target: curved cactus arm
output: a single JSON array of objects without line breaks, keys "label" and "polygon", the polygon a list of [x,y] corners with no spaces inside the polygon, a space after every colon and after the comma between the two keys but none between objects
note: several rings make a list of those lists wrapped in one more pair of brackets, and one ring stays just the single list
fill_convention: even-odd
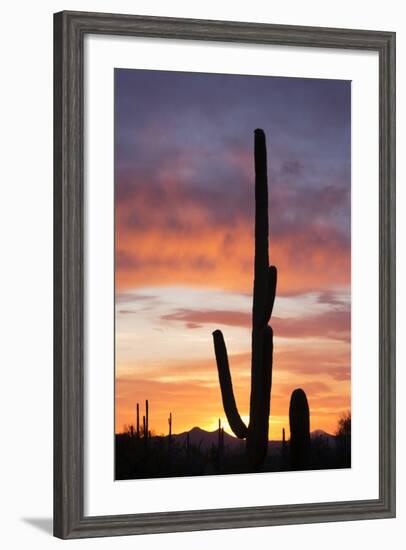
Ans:
[{"label": "curved cactus arm", "polygon": [[237,408],[233,391],[232,382],[228,359],[227,351],[223,335],[220,330],[213,331],[213,337],[216,359],[220,385],[224,409],[231,429],[238,438],[243,439],[247,437],[248,430],[240,416]]}]

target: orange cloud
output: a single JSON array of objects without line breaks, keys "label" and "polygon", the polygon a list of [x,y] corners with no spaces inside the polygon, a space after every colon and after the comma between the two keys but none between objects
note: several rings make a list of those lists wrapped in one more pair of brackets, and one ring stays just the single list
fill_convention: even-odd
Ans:
[{"label": "orange cloud", "polygon": [[[350,311],[341,309],[335,310],[334,309],[319,314],[296,318],[288,318],[272,317],[271,323],[276,336],[284,338],[301,338],[314,337],[336,339],[350,341],[351,316]],[[182,308],[171,313],[163,315],[161,318],[168,321],[183,321],[187,328],[197,328],[203,324],[237,326],[250,328],[252,323],[252,317],[250,313],[237,311],[221,310],[206,310],[200,311]]]},{"label": "orange cloud", "polygon": [[[252,287],[253,243],[251,237],[251,227],[236,223],[232,232],[228,229],[206,227],[197,232],[177,234],[162,231],[158,228],[131,232],[119,232],[116,243],[116,284],[118,292],[148,285],[193,285],[239,291],[251,291]],[[350,257],[347,250],[343,250],[333,239],[328,247],[322,242],[308,243],[304,235],[298,234],[271,240],[270,259],[278,268],[278,294],[285,295],[326,290],[332,287],[348,286],[350,277]],[[320,232],[329,231],[321,227]]]},{"label": "orange cloud", "polygon": [[[246,183],[248,174],[242,179],[244,183],[232,188],[234,193],[227,193],[228,184],[223,195],[213,186],[191,184],[195,177],[184,177],[184,158],[167,159],[150,181],[142,179],[142,175],[128,176],[128,181],[120,182],[121,193],[116,199],[116,285],[120,292],[146,285],[190,285],[250,292],[252,286],[253,262],[253,185]],[[342,209],[347,200],[348,190],[330,185],[318,190],[312,189],[302,190],[277,184],[272,186],[270,197],[270,260],[279,270],[278,295],[327,290],[334,286],[348,286],[350,282],[350,243],[344,231],[330,222],[329,213],[333,215],[338,204]],[[235,162],[246,164],[245,158],[237,155]]]}]

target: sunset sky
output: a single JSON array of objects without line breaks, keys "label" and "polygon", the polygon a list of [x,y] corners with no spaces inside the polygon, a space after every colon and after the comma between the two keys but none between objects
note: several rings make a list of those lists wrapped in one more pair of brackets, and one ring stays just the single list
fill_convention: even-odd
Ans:
[{"label": "sunset sky", "polygon": [[144,409],[145,398],[150,400],[150,428],[157,433],[167,433],[169,411],[173,417],[173,433],[179,433],[195,426],[210,430],[217,428],[218,417],[229,432],[221,398],[211,332],[222,329],[228,350],[235,394],[241,416],[248,421],[250,382],[250,351],[253,263],[254,193],[253,132],[259,126],[267,135],[270,231],[270,262],[278,267],[277,294],[271,324],[274,330],[274,358],[270,426],[270,439],[280,439],[283,426],[289,435],[288,411],[291,391],[300,386],[307,394],[311,415],[311,428],[334,432],[339,416],[350,408],[350,268],[351,82],[345,81],[115,69],[116,356],[116,431],[121,432],[125,424],[135,423],[136,402]]}]

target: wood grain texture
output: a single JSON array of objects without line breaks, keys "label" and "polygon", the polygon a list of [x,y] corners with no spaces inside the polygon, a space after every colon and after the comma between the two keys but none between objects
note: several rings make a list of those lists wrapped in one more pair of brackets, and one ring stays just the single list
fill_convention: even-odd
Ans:
[{"label": "wood grain texture", "polygon": [[[75,12],[62,12],[54,15],[54,535],[61,538],[73,538],[187,531],[395,517],[395,34],[390,32],[274,25]],[[379,498],[375,500],[307,504],[89,517],[83,514],[83,405],[83,223],[83,37],[88,33],[98,34],[253,43],[375,51],[379,53],[380,103],[380,172],[379,195],[380,212],[379,227],[380,263],[379,309],[380,314],[379,367],[379,438]]]}]

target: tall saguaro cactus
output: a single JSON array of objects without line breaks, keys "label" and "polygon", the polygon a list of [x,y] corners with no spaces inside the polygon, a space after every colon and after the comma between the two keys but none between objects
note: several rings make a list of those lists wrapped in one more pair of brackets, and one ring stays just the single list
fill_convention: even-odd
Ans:
[{"label": "tall saguaro cactus", "polygon": [[246,439],[246,446],[249,463],[252,467],[259,467],[265,459],[268,446],[268,438],[273,357],[273,330],[268,324],[271,318],[276,292],[277,273],[276,266],[269,266],[268,237],[268,197],[266,143],[264,131],[258,128],[255,132],[254,146],[255,168],[255,244],[252,324],[250,417],[248,427],[242,420],[236,405],[229,366],[227,351],[222,332],[217,329],[213,334],[215,352],[224,409],[231,429],[238,438]]},{"label": "tall saguaro cactus", "polygon": [[305,392],[301,388],[293,390],[291,397],[289,411],[290,433],[290,461],[292,469],[303,469],[309,466],[310,458],[310,413],[307,398]]}]

